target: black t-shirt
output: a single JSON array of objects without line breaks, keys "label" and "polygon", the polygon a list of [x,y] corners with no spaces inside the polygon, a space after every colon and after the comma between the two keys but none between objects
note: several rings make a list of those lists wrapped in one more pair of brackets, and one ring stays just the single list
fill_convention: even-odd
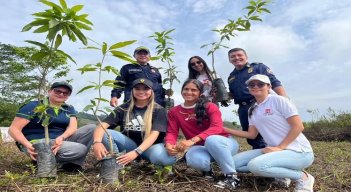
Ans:
[{"label": "black t-shirt", "polygon": [[[144,128],[143,117],[147,107],[142,108],[134,107],[130,116],[132,121],[128,122],[125,120],[128,107],[129,107],[129,102],[116,107],[114,111],[115,114],[112,113],[102,121],[110,125],[109,129],[113,129],[118,126],[120,126],[120,131],[125,135],[131,139],[139,146],[143,141],[144,135]],[[155,104],[153,113],[152,118],[152,125],[151,130],[159,131],[160,133],[157,139],[154,144],[158,143],[162,143],[167,129],[167,113],[165,109],[159,105]]]}]

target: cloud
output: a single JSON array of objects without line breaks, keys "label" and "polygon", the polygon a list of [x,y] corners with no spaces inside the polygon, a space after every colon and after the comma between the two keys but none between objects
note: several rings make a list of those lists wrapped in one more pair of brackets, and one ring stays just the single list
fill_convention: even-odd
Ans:
[{"label": "cloud", "polygon": [[226,4],[224,3],[228,0],[203,0],[199,1],[195,0],[187,0],[186,5],[191,7],[195,13],[202,13],[211,12],[217,10],[221,8]]}]

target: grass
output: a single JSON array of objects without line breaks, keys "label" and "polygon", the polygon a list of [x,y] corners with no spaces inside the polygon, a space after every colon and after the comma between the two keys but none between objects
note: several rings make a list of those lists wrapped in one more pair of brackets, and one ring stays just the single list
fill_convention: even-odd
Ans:
[{"label": "grass", "polygon": [[[175,167],[177,172],[172,176],[168,176],[161,184],[154,174],[158,171],[146,162],[142,162],[131,165],[122,172],[119,173],[119,184],[112,186],[99,183],[97,176],[99,172],[99,167],[94,166],[96,161],[91,152],[87,158],[87,162],[84,168],[84,172],[75,174],[59,172],[58,177],[53,179],[41,178],[36,178],[34,173],[35,169],[28,157],[19,152],[14,143],[2,143],[0,146],[0,191],[83,191],[149,191],[226,191],[213,186],[214,182],[203,179],[200,173],[193,169],[189,168],[183,163],[178,163]],[[312,143],[315,154],[315,161],[312,166],[306,170],[316,177],[316,182],[314,188],[315,191],[351,191],[351,143],[346,141],[342,142],[334,142],[314,141]],[[288,189],[283,189],[275,188],[270,185],[270,179],[257,177],[250,174],[238,174],[243,184],[235,191],[293,191],[293,185]],[[241,150],[247,150],[249,147],[244,139],[239,139],[241,146]],[[221,175],[218,167],[215,167],[215,173],[218,178]]]}]

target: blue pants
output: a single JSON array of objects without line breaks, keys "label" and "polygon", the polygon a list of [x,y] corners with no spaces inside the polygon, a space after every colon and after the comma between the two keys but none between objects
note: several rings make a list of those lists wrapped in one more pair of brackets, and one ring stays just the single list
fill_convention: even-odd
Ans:
[{"label": "blue pants", "polygon": [[[243,131],[248,131],[249,124],[248,117],[248,109],[249,109],[251,105],[249,104],[247,105],[239,105],[238,112],[240,123]],[[247,139],[248,144],[252,146],[253,149],[258,149],[266,147],[266,144],[264,140],[260,134],[259,133],[255,139]]]},{"label": "blue pants", "polygon": [[[174,164],[176,160],[176,158],[168,155],[167,151],[165,150],[164,145],[163,143],[159,143],[151,146],[146,150],[142,153],[141,157],[148,160],[153,164],[161,166],[170,165]],[[113,143],[113,148],[116,153],[124,151],[129,152],[133,150],[138,147],[134,141],[125,135],[117,131],[113,130],[107,130],[110,135],[111,135]],[[109,150],[109,142],[108,138],[106,134],[105,133],[102,142],[107,149]]]},{"label": "blue pants", "polygon": [[290,150],[285,150],[263,154],[261,149],[252,150],[243,152],[234,155],[234,161],[236,168],[238,172],[251,172],[256,175],[265,177],[280,178],[289,178],[295,180],[299,180],[302,176],[302,170],[310,166],[314,160],[314,156],[313,152],[298,152]]},{"label": "blue pants", "polygon": [[210,171],[211,167],[210,166],[211,162],[216,161],[220,167],[222,172],[225,174],[234,173],[236,172],[235,166],[233,158],[233,155],[237,153],[239,149],[239,145],[235,139],[231,137],[228,138],[223,136],[217,135],[213,135],[208,137],[207,138],[204,145],[205,146],[195,145],[190,148],[186,154],[186,161],[188,166],[202,171]]}]

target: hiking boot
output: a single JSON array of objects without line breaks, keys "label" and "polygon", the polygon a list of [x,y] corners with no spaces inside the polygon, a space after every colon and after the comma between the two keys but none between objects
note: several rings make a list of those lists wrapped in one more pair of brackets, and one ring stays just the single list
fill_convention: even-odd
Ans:
[{"label": "hiking boot", "polygon": [[274,178],[274,181],[272,183],[273,186],[281,188],[289,188],[289,187],[291,183],[291,179],[289,178]]},{"label": "hiking boot", "polygon": [[297,181],[296,186],[294,191],[297,192],[313,192],[313,190],[314,180],[315,180],[313,176],[308,173],[306,173],[307,177],[307,180],[299,179],[296,181],[296,183]]},{"label": "hiking boot", "polygon": [[216,184],[213,186],[218,187],[224,189],[224,188],[231,189],[231,190],[236,189],[239,185],[240,187],[240,181],[236,174],[226,174],[224,180],[221,180]]}]

